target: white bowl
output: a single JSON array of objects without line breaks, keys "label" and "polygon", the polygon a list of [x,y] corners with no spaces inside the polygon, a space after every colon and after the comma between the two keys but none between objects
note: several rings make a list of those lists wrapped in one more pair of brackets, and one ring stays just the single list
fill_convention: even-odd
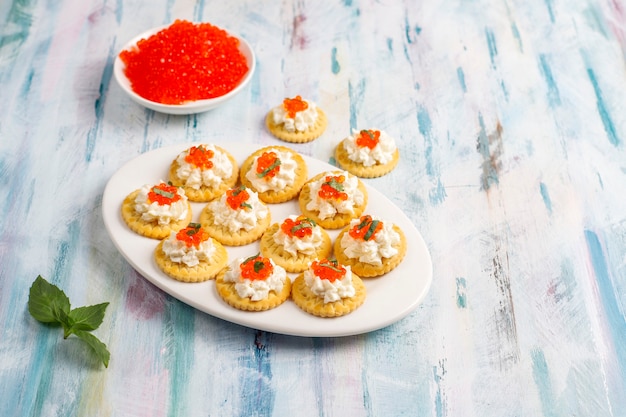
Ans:
[{"label": "white bowl", "polygon": [[[233,89],[227,93],[221,96],[209,99],[199,100],[177,105],[175,104],[165,104],[149,100],[142,97],[133,91],[130,82],[124,73],[125,65],[117,54],[114,64],[114,74],[118,83],[125,92],[137,103],[155,111],[168,114],[181,115],[200,113],[210,110],[222,104],[233,97],[243,89],[249,82],[254,72],[256,65],[256,61],[254,53],[249,44],[242,38],[227,31],[229,35],[239,39],[239,49],[246,59],[248,66],[248,70],[238,85]],[[137,36],[128,42],[121,50],[125,50],[134,46],[142,39],[146,38],[169,26],[163,26],[151,29]]]}]

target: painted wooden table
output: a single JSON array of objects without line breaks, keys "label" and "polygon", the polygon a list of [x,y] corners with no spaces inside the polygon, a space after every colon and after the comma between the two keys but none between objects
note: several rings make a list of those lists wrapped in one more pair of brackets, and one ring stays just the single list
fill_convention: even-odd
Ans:
[{"label": "painted wooden table", "polygon": [[[257,1],[56,1],[17,0],[0,2],[0,226],[0,416],[626,416],[626,3],[622,0],[517,1]],[[199,141],[262,145],[279,143],[262,126],[264,114],[284,98],[298,94],[312,99],[329,114],[329,128],[319,140],[298,147],[300,153],[329,162],[334,146],[354,128],[377,126],[396,138],[402,161],[390,175],[366,182],[401,208],[424,237],[433,259],[433,283],[426,297],[410,315],[392,325],[370,333],[338,338],[288,336],[247,328],[202,313],[158,289],[133,270],[116,249],[102,223],[102,194],[107,181],[122,165],[142,153],[168,145]],[[258,66],[251,84],[232,101],[210,112],[189,116],[170,116],[146,110],[130,100],[112,78],[113,60],[126,41],[152,27],[168,24],[177,18],[210,22],[247,38],[257,54]],[[34,320],[27,311],[28,288],[39,273],[66,291],[75,306],[110,301],[102,326],[94,332],[111,350],[110,366],[104,369],[77,338],[67,338]]]}]

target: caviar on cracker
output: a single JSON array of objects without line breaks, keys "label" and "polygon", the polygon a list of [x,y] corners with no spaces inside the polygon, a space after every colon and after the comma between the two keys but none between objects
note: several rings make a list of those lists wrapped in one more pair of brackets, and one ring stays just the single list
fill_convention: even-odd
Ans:
[{"label": "caviar on cracker", "polygon": [[172,25],[145,39],[141,39],[135,47],[122,51],[119,56],[126,67],[124,71],[134,91],[146,99],[164,104],[177,104],[222,96],[235,88],[243,78],[249,69],[245,56],[239,51],[239,40],[229,35],[226,31],[208,23],[194,23],[183,20],[176,20]]},{"label": "caviar on cracker", "polygon": [[153,189],[148,193],[148,198],[150,202],[156,202],[160,205],[169,205],[181,199],[181,195],[177,194],[177,187],[169,185],[164,183],[161,183],[151,188]]},{"label": "caviar on cracker", "polygon": [[210,159],[214,157],[214,152],[200,145],[199,147],[194,146],[190,147],[188,155],[184,159],[187,163],[191,164],[196,167],[202,169],[210,169],[213,167],[213,163]]}]

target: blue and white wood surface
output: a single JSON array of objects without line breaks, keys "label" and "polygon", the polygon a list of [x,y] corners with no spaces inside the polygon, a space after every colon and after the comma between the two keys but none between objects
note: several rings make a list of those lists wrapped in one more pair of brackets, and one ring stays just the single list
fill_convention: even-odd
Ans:
[{"label": "blue and white wood surface", "polygon": [[[626,416],[626,3],[622,0],[456,0],[232,1],[4,0],[0,4],[0,416],[508,416]],[[321,139],[297,149],[306,154],[329,162],[334,145],[353,128],[378,127],[396,137],[402,157],[394,173],[369,182],[404,210],[424,236],[434,260],[434,282],[426,299],[410,316],[380,331],[346,338],[301,338],[268,333],[235,325],[199,312],[155,288],[135,272],[114,247],[101,222],[101,195],[108,178],[123,164],[139,154],[166,145],[196,141],[229,141],[254,144],[278,143],[262,127],[263,114],[283,98],[298,94],[314,100],[329,114],[329,128]],[[123,44],[148,28],[171,23],[176,18],[210,22],[246,37],[258,56],[258,71],[245,91],[223,107],[196,116],[166,116],[134,105],[112,78],[112,61]],[[64,289],[76,306],[110,301],[104,323],[95,333],[113,354],[108,370],[91,358],[83,343],[37,323],[27,312],[28,288],[39,273]]]}]

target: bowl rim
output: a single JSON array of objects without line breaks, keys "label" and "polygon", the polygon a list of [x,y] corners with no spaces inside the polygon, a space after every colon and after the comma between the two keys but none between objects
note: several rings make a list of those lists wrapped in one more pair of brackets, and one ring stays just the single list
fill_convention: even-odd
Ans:
[{"label": "bowl rim", "polygon": [[[230,36],[237,38],[239,41],[239,49],[246,59],[248,66],[248,70],[244,76],[235,87],[224,95],[212,98],[187,102],[180,104],[166,104],[153,101],[145,98],[136,93],[132,88],[129,80],[124,73],[125,65],[119,56],[121,52],[135,46],[141,39],[145,39],[172,25],[172,24],[158,26],[147,30],[135,36],[125,43],[123,47],[119,49],[115,57],[113,70],[115,78],[119,86],[137,103],[153,110],[170,114],[190,114],[202,112],[210,110],[220,105],[241,91],[249,82],[253,75],[256,68],[256,59],[254,51],[248,42],[242,37],[233,33],[228,30],[210,23],[211,25],[223,30]],[[195,24],[210,22],[191,22]]]}]

